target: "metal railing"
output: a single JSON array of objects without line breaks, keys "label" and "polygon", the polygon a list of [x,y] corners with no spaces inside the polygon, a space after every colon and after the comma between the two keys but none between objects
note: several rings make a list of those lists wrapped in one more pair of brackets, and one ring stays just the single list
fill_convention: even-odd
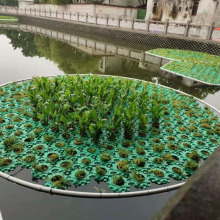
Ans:
[{"label": "metal railing", "polygon": [[177,23],[166,21],[166,22],[136,19],[128,18],[106,15],[94,15],[86,13],[82,13],[69,11],[58,11],[44,10],[40,10],[29,8],[21,9],[13,7],[8,7],[2,6],[0,9],[0,13],[15,15],[21,15],[50,18],[68,21],[78,22],[86,24],[101,25],[99,26],[111,27],[128,30],[152,33],[177,35],[187,37],[195,37],[208,40],[220,41],[220,30],[217,29],[214,22],[209,25],[204,25],[194,24],[189,21],[186,23]]}]

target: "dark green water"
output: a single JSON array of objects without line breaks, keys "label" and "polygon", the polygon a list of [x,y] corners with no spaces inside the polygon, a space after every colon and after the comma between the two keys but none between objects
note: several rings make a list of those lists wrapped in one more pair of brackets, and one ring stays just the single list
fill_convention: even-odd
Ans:
[{"label": "dark green water", "polygon": [[[66,43],[32,33],[13,30],[0,29],[0,84],[21,79],[30,78],[34,76],[45,76],[61,74],[90,73],[98,74],[115,75],[141,79],[154,82],[184,91],[206,101],[220,110],[220,95],[219,88],[208,86],[198,86],[190,87],[185,84],[189,83],[185,81],[180,77],[176,77],[169,74],[164,74],[157,71],[153,72],[146,69],[141,68],[139,62],[119,56],[106,56],[101,54],[89,55],[89,49],[83,48],[80,50]],[[0,178],[0,208],[4,219],[14,219],[18,220],[33,219],[51,219],[55,220],[62,219],[134,219],[149,219],[157,213],[167,202],[174,192],[136,198],[118,199],[94,199],[74,198],[58,196],[38,192],[14,184]],[[16,177],[32,181],[32,178],[29,171],[23,170],[16,175]],[[91,191],[95,189],[87,187],[86,190]],[[99,185],[100,189],[105,186]]]}]

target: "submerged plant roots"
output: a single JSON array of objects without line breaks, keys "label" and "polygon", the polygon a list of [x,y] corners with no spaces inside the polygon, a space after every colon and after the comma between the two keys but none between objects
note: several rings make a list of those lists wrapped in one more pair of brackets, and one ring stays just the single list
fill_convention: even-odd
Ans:
[{"label": "submerged plant roots", "polygon": [[45,186],[66,189],[70,185],[81,186],[89,183],[93,177],[98,182],[105,181],[111,190],[118,192],[129,191],[131,186],[143,189],[149,187],[151,183],[164,184],[169,182],[171,178],[183,180],[190,176],[199,166],[199,161],[208,157],[219,145],[220,121],[207,106],[201,107],[194,97],[182,95],[172,90],[143,82],[110,77],[90,76],[64,76],[52,78],[38,78],[22,83],[16,83],[5,86],[0,89],[0,171],[7,172],[14,170],[18,166],[25,167],[31,169],[33,177],[45,180]]}]

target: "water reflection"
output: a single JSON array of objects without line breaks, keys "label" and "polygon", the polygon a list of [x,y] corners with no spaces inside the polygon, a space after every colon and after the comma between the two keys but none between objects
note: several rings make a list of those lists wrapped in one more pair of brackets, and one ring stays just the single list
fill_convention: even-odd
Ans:
[{"label": "water reflection", "polygon": [[[205,99],[208,95],[210,102],[220,109],[220,104],[216,103],[216,98],[220,96],[219,91],[219,87],[209,86],[202,86],[189,79],[160,71],[157,65],[150,64],[142,57],[145,51],[136,50],[132,50],[129,48],[125,48],[115,47],[111,44],[106,44],[102,45],[98,42],[95,42],[95,49],[91,50],[94,43],[89,42],[89,39],[77,38],[72,39],[72,36],[67,34],[44,29],[44,33],[40,28],[40,32],[50,36],[61,40],[58,40],[32,33],[14,30],[1,29],[0,33],[6,35],[14,49],[20,48],[25,57],[33,57],[34,60],[37,57],[43,57],[55,63],[61,71],[67,74],[84,73],[90,73],[125,76],[128,77],[141,79],[154,82],[180,90],[195,96],[201,99]],[[34,32],[38,32],[37,27]],[[31,29],[33,31],[32,26]]]}]

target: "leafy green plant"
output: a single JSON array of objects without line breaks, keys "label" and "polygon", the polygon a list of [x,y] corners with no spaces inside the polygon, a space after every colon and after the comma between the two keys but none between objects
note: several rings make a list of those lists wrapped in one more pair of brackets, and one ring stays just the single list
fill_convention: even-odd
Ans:
[{"label": "leafy green plant", "polygon": [[192,152],[188,154],[188,157],[197,162],[199,162],[200,158],[200,157],[197,151],[192,151]]},{"label": "leafy green plant", "polygon": [[183,172],[180,168],[176,167],[173,167],[172,170],[173,172],[178,174],[182,176],[183,176]]},{"label": "leafy green plant", "polygon": [[81,180],[86,176],[86,172],[82,169],[80,170],[79,170],[75,173],[75,177],[79,180]]},{"label": "leafy green plant", "polygon": [[59,159],[59,155],[55,153],[49,153],[47,157],[50,163],[56,163]]},{"label": "leafy green plant", "polygon": [[75,156],[77,154],[77,150],[76,152],[75,148],[68,147],[70,148],[66,148],[65,151],[67,155],[71,156]]},{"label": "leafy green plant", "polygon": [[124,131],[124,137],[127,139],[131,139],[133,135],[134,131],[134,126],[136,115],[136,108],[134,103],[130,103],[129,107],[124,109],[123,114],[124,112],[124,119],[122,123],[123,123]]},{"label": "leafy green plant", "polygon": [[3,142],[4,146],[6,147],[10,147],[16,143],[17,139],[15,136],[13,136],[6,138]]},{"label": "leafy green plant", "polygon": [[146,115],[141,112],[140,111],[138,117],[139,123],[138,121],[139,125],[139,135],[142,136],[146,136],[147,128],[147,119]]},{"label": "leafy green plant", "polygon": [[8,158],[0,158],[0,167],[5,166],[7,166],[11,164],[12,162],[12,160]]},{"label": "leafy green plant", "polygon": [[30,142],[34,141],[35,137],[34,134],[30,133],[25,140],[25,142]]},{"label": "leafy green plant", "polygon": [[120,186],[124,185],[124,181],[123,176],[114,176],[113,179],[113,183],[116,185]]},{"label": "leafy green plant", "polygon": [[194,161],[187,161],[186,165],[185,163],[185,168],[190,170],[194,170],[193,171],[197,169],[198,167],[198,163]]},{"label": "leafy green plant", "polygon": [[45,135],[44,137],[44,141],[47,142],[54,142],[55,141],[55,137],[52,135]]},{"label": "leafy green plant", "polygon": [[103,162],[107,162],[111,160],[111,155],[106,153],[102,153],[100,156],[100,158]]},{"label": "leafy green plant", "polygon": [[40,173],[45,172],[48,170],[48,166],[46,165],[37,165],[34,163],[33,162],[32,166],[36,172],[42,172]]},{"label": "leafy green plant", "polygon": [[56,175],[52,177],[51,180],[52,182],[57,188],[62,189],[66,189],[68,187],[69,183],[69,181],[64,178],[65,177],[58,175]]},{"label": "leafy green plant", "polygon": [[136,158],[138,159],[134,159],[133,161],[136,165],[136,166],[140,167],[144,167],[146,163],[146,159],[142,158]]},{"label": "leafy green plant", "polygon": [[154,145],[154,149],[153,147],[154,152],[156,152],[160,153],[164,150],[164,146],[162,145]]},{"label": "leafy green plant", "polygon": [[139,173],[135,170],[133,170],[132,173],[133,178],[139,182],[140,183],[144,181],[145,179],[145,177],[141,174]]},{"label": "leafy green plant", "polygon": [[117,163],[117,168],[122,171],[124,172],[128,172],[129,171],[129,167],[130,165],[128,161],[124,160],[120,161]]},{"label": "leafy green plant", "polygon": [[83,140],[81,139],[75,139],[74,142],[75,145],[79,145],[83,144]]},{"label": "leafy green plant", "polygon": [[9,130],[10,130],[14,128],[14,125],[13,124],[9,124],[4,127]]},{"label": "leafy green plant", "polygon": [[141,147],[136,147],[136,152],[140,155],[145,155],[145,152],[143,148]]},{"label": "leafy green plant", "polygon": [[129,152],[127,150],[123,149],[119,149],[119,154],[121,158],[127,158],[129,156]]},{"label": "leafy green plant", "polygon": [[160,120],[162,116],[163,116],[165,112],[164,108],[160,105],[159,100],[157,100],[157,98],[153,100],[152,101],[150,110],[152,115],[152,126],[155,128],[159,128],[160,126]]},{"label": "leafy green plant", "polygon": [[91,162],[92,161],[88,158],[84,158],[80,161],[85,165],[89,165]]},{"label": "leafy green plant", "polygon": [[35,156],[33,155],[27,155],[29,156],[25,156],[23,159],[23,161],[27,163],[31,163],[35,161]]},{"label": "leafy green plant", "polygon": [[104,168],[100,166],[96,166],[96,173],[101,176],[104,176],[107,172],[108,171]]},{"label": "leafy green plant", "polygon": [[105,125],[105,121],[107,120],[103,119],[101,120],[97,120],[96,123],[94,123],[90,124],[89,128],[92,139],[95,142],[93,143],[98,143],[101,135],[102,133],[102,131]]}]

